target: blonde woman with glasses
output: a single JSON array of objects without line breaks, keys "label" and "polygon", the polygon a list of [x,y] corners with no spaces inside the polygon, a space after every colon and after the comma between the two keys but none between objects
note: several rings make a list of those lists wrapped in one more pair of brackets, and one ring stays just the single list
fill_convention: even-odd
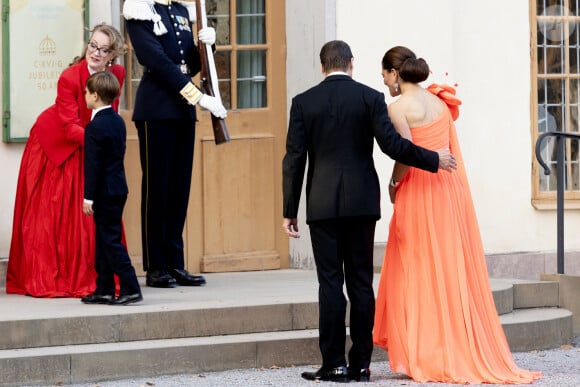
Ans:
[{"label": "blonde woman with glasses", "polygon": [[[93,219],[82,214],[83,196],[83,162],[84,128],[91,119],[92,111],[87,108],[84,93],[86,81],[91,74],[102,71],[111,71],[122,86],[126,70],[114,62],[117,57],[125,52],[125,43],[119,32],[111,25],[99,24],[92,31],[88,42],[81,56],[74,59],[72,64],[61,73],[58,82],[55,103],[40,114],[32,128],[22,157],[16,194],[12,236],[9,256],[6,285],[7,293],[22,294],[38,297],[82,297],[92,293],[95,288],[96,273],[94,268],[95,234]],[[118,111],[118,97],[111,106]]]}]

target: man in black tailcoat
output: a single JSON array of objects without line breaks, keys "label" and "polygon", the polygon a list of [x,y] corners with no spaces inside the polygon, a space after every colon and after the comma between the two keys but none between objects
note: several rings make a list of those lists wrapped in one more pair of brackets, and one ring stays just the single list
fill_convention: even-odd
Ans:
[{"label": "man in black tailcoat", "polygon": [[[344,41],[330,41],[323,46],[320,53],[322,72],[325,78],[320,84],[295,97],[292,102],[283,168],[283,228],[290,237],[298,237],[297,215],[307,158],[308,168],[306,181],[307,221],[309,226],[319,285],[319,343],[322,356],[322,366],[317,372],[303,372],[304,379],[343,382],[351,380],[368,381],[370,377],[369,369],[373,347],[372,334],[374,320],[373,253],[375,225],[380,216],[380,186],[373,159],[373,146],[375,138],[383,153],[407,165],[435,172],[440,168],[450,170],[456,167],[455,159],[448,150],[430,151],[414,145],[399,135],[389,119],[383,94],[352,79],[353,57],[349,46]],[[348,369],[344,351],[346,334],[345,322],[346,304],[343,288],[345,280],[350,303],[350,332],[352,346],[348,354]]]}]

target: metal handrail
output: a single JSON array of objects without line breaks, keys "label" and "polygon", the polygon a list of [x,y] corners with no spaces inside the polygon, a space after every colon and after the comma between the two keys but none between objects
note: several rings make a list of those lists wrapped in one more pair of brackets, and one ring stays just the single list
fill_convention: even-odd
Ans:
[{"label": "metal handrail", "polygon": [[565,161],[564,156],[564,138],[569,138],[580,139],[580,134],[557,131],[549,131],[540,135],[536,143],[535,152],[537,160],[544,170],[544,175],[550,175],[551,171],[547,164],[543,161],[541,154],[541,145],[546,137],[551,136],[556,138],[557,152],[556,178],[557,184],[557,270],[558,274],[564,274],[564,189],[564,166]]}]

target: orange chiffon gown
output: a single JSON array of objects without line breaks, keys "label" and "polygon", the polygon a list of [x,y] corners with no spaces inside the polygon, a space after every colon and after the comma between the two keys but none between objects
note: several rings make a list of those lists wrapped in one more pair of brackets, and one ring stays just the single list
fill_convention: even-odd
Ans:
[{"label": "orange chiffon gown", "polygon": [[[40,114],[32,128],[23,153],[18,178],[11,243],[8,262],[6,282],[6,292],[37,297],[83,297],[93,292],[96,286],[96,272],[94,267],[95,247],[95,227],[93,218],[82,214],[84,191],[84,128],[91,118],[92,110],[87,109],[84,96],[85,84],[90,74],[85,59],[65,69],[59,78],[55,103]],[[125,71],[122,66],[114,64],[108,68],[123,85]],[[118,110],[118,98],[113,104],[113,109]]]},{"label": "orange chiffon gown", "polygon": [[411,129],[413,143],[429,149],[450,149],[457,159],[458,167],[454,173],[443,171],[434,174],[411,167],[397,190],[393,216],[390,223],[388,240],[378,289],[373,337],[374,343],[387,350],[390,366],[393,372],[405,374],[418,382],[438,382],[468,384],[485,383],[507,384],[529,383],[541,377],[541,373],[520,369],[514,362],[493,301],[479,229],[453,121],[457,118],[460,101],[454,96],[455,90],[447,86],[432,85],[428,88],[449,106],[434,122]]}]

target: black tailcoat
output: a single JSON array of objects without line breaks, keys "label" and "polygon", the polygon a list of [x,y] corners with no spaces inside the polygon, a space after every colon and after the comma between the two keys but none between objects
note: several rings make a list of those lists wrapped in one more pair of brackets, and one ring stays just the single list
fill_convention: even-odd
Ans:
[{"label": "black tailcoat", "polygon": [[380,218],[380,186],[373,159],[373,147],[375,139],[382,151],[400,162],[435,172],[438,168],[438,154],[416,146],[398,134],[389,119],[383,94],[355,81],[348,75],[337,74],[328,77],[318,85],[295,97],[292,102],[286,145],[286,154],[283,160],[283,217],[296,219],[307,160],[308,164],[306,183],[307,216],[319,283],[320,348],[325,369],[347,365],[344,350],[346,333],[345,324],[346,300],[342,290],[345,282],[351,306],[350,321],[350,333],[353,344],[348,354],[348,366],[354,369],[368,368],[373,348],[372,333],[374,320],[373,261],[374,235],[376,220]]}]

